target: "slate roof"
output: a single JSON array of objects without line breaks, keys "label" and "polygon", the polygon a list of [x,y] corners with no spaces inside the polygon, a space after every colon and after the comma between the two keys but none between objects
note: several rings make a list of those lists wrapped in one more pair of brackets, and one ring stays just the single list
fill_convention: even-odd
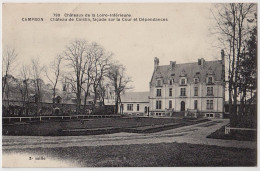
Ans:
[{"label": "slate roof", "polygon": [[127,92],[121,96],[121,102],[149,102],[149,92]]},{"label": "slate roof", "polygon": [[158,67],[156,71],[154,71],[151,81],[151,85],[155,87],[156,81],[159,77],[163,79],[163,83],[168,83],[168,80],[173,79],[174,79],[175,84],[179,82],[180,76],[182,76],[186,75],[187,81],[187,83],[193,82],[193,78],[198,77],[200,82],[205,82],[206,80],[207,75],[208,75],[212,74],[216,82],[217,81],[223,81],[221,77],[222,75],[222,61],[220,60],[217,60],[213,61],[205,61],[203,66],[199,65],[198,62],[190,63],[176,64],[174,68],[172,69],[170,65],[168,65],[158,66]]}]

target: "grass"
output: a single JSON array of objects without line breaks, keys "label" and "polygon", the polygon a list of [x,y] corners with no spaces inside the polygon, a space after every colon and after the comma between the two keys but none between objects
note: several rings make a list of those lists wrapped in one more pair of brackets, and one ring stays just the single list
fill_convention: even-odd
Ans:
[{"label": "grass", "polygon": [[[56,121],[52,121],[32,122],[29,124],[23,124],[3,125],[3,135],[15,135],[44,136],[48,136],[71,135],[77,135],[98,134],[119,132],[125,130],[129,130],[129,128],[133,130],[132,133],[143,127],[148,130],[150,129],[155,131],[159,131],[164,130],[163,128],[157,129],[152,129],[159,125],[165,125],[166,128],[168,124],[179,124],[178,128],[181,126],[194,124],[201,121],[192,121],[180,119],[168,118],[141,118],[135,117],[137,118],[106,118],[92,119],[84,120],[84,123],[80,120],[69,120],[61,121],[63,120]],[[71,133],[67,133],[61,132],[61,130],[84,129],[96,129],[99,128],[99,131],[94,131]],[[141,133],[146,131],[141,129]],[[169,126],[168,129],[172,129]]]},{"label": "grass", "polygon": [[5,134],[7,130],[9,135],[47,135],[51,136],[58,135],[60,134],[59,130],[64,129],[84,129],[82,128],[91,129],[99,128],[118,127],[123,127],[127,128],[132,127],[143,126],[161,124],[165,123],[176,122],[176,120],[172,119],[165,119],[143,118],[105,118],[103,119],[93,119],[85,120],[83,123],[78,120],[73,120],[62,122],[64,121],[51,121],[37,122],[33,122],[28,125],[19,125],[3,126],[3,134],[4,132]]},{"label": "grass", "polygon": [[76,162],[78,167],[162,167],[185,166],[256,166],[257,162],[257,151],[252,149],[242,149],[225,147],[202,145],[198,145],[183,143],[161,143],[159,144],[152,144],[130,145],[107,146],[87,147],[75,147],[53,148],[41,148],[17,150],[3,150],[3,154],[14,152],[18,154],[21,153],[29,153],[35,156],[41,156],[63,160],[68,160],[74,163]]},{"label": "grass", "polygon": [[253,131],[237,130],[231,130],[230,134],[225,134],[225,126],[222,127],[211,134],[207,136],[207,138],[220,139],[231,140],[248,141],[256,141],[257,139],[257,131]]}]

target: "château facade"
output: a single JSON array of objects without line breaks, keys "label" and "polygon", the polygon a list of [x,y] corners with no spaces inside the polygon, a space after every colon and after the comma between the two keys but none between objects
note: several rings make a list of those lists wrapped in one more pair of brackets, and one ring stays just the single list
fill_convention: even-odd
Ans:
[{"label": "ch\u00e2teau facade", "polygon": [[224,54],[222,50],[221,56],[221,60],[210,61],[206,61],[202,58],[197,60],[198,62],[191,63],[177,64],[176,61],[170,61],[170,65],[159,66],[159,59],[155,56],[154,63],[154,71],[150,83],[150,92],[149,96],[150,108],[150,116],[164,116],[168,114],[172,115],[180,113],[185,114],[191,111],[196,112],[198,117],[212,117],[221,118],[223,117],[225,97],[225,67]]}]

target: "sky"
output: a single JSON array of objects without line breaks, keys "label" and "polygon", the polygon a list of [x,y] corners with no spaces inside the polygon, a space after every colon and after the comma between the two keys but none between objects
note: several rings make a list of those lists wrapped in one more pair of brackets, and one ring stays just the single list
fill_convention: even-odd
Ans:
[{"label": "sky", "polygon": [[[3,4],[3,15],[2,32],[3,50],[6,46],[15,48],[18,54],[17,59],[19,64],[14,71],[14,75],[19,74],[19,67],[23,64],[29,64],[32,58],[39,58],[42,65],[49,65],[54,58],[65,50],[66,45],[76,39],[83,39],[92,42],[96,42],[101,45],[108,51],[113,52],[114,59],[125,65],[128,74],[132,79],[133,92],[149,91],[149,82],[152,76],[154,65],[154,57],[158,57],[160,61],[159,65],[169,65],[170,61],[175,61],[179,63],[195,62],[200,58],[207,60],[213,60],[220,59],[220,49],[214,48],[212,44],[215,40],[208,28],[212,27],[212,20],[210,16],[210,12],[211,4],[203,3],[175,3],[169,4],[165,3],[163,4]],[[116,22],[63,22],[59,21],[55,22],[49,21],[55,13],[61,14],[62,19],[65,13],[82,14],[125,13],[131,14],[132,18],[167,18],[168,22],[160,22],[156,21],[152,22],[128,22],[124,21]],[[22,18],[29,18],[43,18],[43,22],[30,22],[22,21]]]}]

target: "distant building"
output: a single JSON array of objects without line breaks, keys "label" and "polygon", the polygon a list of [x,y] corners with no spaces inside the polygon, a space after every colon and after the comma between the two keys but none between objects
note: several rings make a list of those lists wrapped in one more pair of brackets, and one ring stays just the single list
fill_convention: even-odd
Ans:
[{"label": "distant building", "polygon": [[119,113],[122,114],[137,115],[145,116],[143,115],[148,115],[149,111],[149,92],[128,92],[121,96],[121,102],[119,105]]},{"label": "distant building", "polygon": [[183,115],[189,113],[189,111],[196,111],[200,117],[214,117],[221,118],[223,117],[225,97],[225,69],[224,54],[222,54],[222,60],[206,61],[202,58],[198,60],[198,62],[191,63],[177,64],[176,61],[170,61],[170,65],[159,66],[159,59],[155,56],[154,63],[154,71],[151,79],[150,86],[150,99],[149,97],[150,105],[150,116],[164,116],[169,112],[171,116],[177,113],[183,113]]},{"label": "distant building", "polygon": [[54,103],[60,104],[61,102],[62,104],[62,97],[58,95],[59,96],[57,96],[53,99]]}]

